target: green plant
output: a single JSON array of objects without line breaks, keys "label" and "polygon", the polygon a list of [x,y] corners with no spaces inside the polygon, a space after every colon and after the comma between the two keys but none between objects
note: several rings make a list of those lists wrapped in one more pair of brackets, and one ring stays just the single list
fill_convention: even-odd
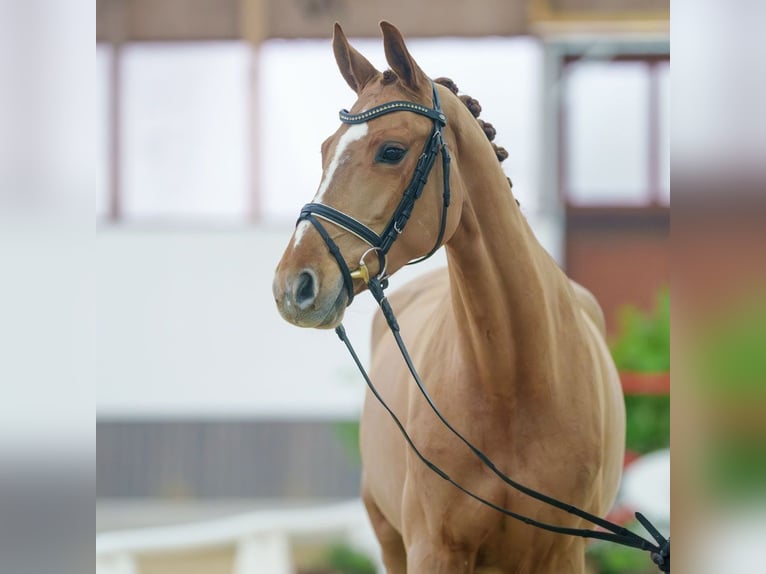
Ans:
[{"label": "green plant", "polygon": [[670,440],[670,395],[625,395],[626,413],[626,447],[633,452],[643,454],[668,447]]},{"label": "green plant", "polygon": [[372,561],[366,555],[355,550],[344,544],[335,544],[330,547],[327,552],[326,558],[328,566],[337,574],[376,574],[376,569]]},{"label": "green plant", "polygon": [[588,547],[586,556],[589,564],[593,566],[597,574],[653,574],[657,573],[657,567],[651,560],[647,552],[643,552],[637,549],[620,546],[604,542],[595,542]]},{"label": "green plant", "polygon": [[696,342],[693,358],[695,380],[706,398],[732,402],[762,400],[766,397],[766,318],[766,301],[759,297],[753,300],[747,299],[734,304],[734,308],[720,312],[719,316],[703,327],[703,334]]},{"label": "green plant", "polygon": [[613,344],[611,349],[614,360],[619,370],[638,372],[667,372],[670,368],[670,297],[668,288],[663,288],[657,294],[653,311],[649,313],[644,312],[634,306],[626,306],[621,309],[620,316],[620,334],[618,338]]},{"label": "green plant", "polygon": [[[650,313],[645,313],[632,306],[624,307],[621,313],[621,330],[619,338],[612,345],[612,355],[619,370],[643,373],[668,372],[670,367],[670,298],[668,288],[663,288],[657,295],[654,310]],[[670,446],[670,397],[666,395],[627,395],[625,399],[626,411],[626,445],[629,450],[639,453],[645,453]]]},{"label": "green plant", "polygon": [[766,445],[763,421],[763,414],[766,403],[766,302],[762,293],[750,293],[728,301],[711,316],[701,321],[690,349],[690,371],[694,374],[691,380],[698,400],[698,410],[705,422],[702,437],[705,446],[698,455],[699,474],[708,493],[717,499],[738,505],[762,501],[766,492]]}]

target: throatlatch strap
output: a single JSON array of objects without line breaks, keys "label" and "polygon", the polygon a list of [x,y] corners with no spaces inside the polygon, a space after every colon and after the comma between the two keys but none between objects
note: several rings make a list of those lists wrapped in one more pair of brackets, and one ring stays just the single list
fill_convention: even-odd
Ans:
[{"label": "throatlatch strap", "polygon": [[442,211],[439,232],[435,243],[431,250],[425,255],[406,264],[412,265],[423,261],[431,257],[440,247],[443,239],[446,227],[447,213],[450,202],[450,187],[449,182],[451,158],[448,149],[446,141],[442,141],[441,145],[441,149],[444,181],[443,186],[443,194]]}]

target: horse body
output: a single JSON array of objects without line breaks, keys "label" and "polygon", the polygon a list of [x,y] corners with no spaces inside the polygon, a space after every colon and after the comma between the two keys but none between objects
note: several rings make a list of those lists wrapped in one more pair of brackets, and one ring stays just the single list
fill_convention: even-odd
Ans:
[{"label": "horse body", "polygon": [[[491,154],[479,154],[491,164],[471,169],[461,183],[485,193],[468,191],[471,207],[447,246],[449,268],[416,280],[390,297],[426,388],[449,420],[516,481],[598,514],[607,512],[617,489],[624,437],[621,393],[594,311],[592,296],[579,286],[574,287],[534,239],[500,175],[490,186],[478,175],[499,171]],[[459,564],[489,564],[505,572],[582,572],[583,541],[544,533],[506,518],[457,491],[414,458],[383,408],[368,394],[362,418],[363,496],[380,534],[389,529],[402,534],[401,542],[390,532],[390,572],[407,562],[402,549],[417,549],[423,556],[420,567],[415,556],[408,559],[414,571],[437,572],[433,560],[447,564],[445,572],[472,571]],[[438,421],[414,385],[382,318],[374,326],[371,375],[382,393],[402,416],[416,443],[454,479],[493,502],[547,522],[576,526],[576,519],[510,492]],[[493,216],[501,220],[489,235],[483,223]],[[466,149],[466,142],[454,141],[452,149]],[[460,109],[450,110],[450,118],[459,117]]]},{"label": "horse body", "polygon": [[[451,174],[453,197],[445,240],[449,266],[413,281],[389,297],[406,342],[427,389],[447,419],[515,481],[599,515],[607,512],[613,500],[620,478],[624,440],[624,409],[616,371],[603,339],[603,318],[593,296],[569,280],[535,239],[517,205],[485,134],[464,104],[445,87],[438,87],[449,123],[445,135],[454,158]],[[389,416],[368,392],[362,416],[360,440],[363,464],[362,496],[383,551],[384,562],[390,574],[424,572],[583,573],[584,569],[584,540],[548,533],[512,520],[466,496],[422,464],[409,449]],[[442,425],[418,391],[381,316],[374,322],[371,376],[384,398],[401,418],[418,447],[457,482],[494,503],[545,522],[578,527],[580,520],[533,500],[507,487]],[[327,327],[339,323],[338,301],[344,304],[338,272],[321,241],[293,238],[277,270],[274,292],[282,314],[296,324]],[[425,99],[424,76],[407,52],[398,30],[383,24],[387,58],[398,78],[396,85],[387,84],[347,42],[337,27],[334,45],[341,73],[360,96],[359,109],[392,99],[391,88]],[[433,236],[439,195],[437,186],[430,180],[408,226],[388,258],[391,272],[422,253]],[[335,171],[340,195],[330,199],[348,198],[366,161],[353,162],[366,148],[362,141],[349,145],[348,156],[331,160],[348,168]],[[368,147],[392,137],[417,140],[424,128],[416,117],[411,124],[386,126]],[[304,315],[295,311],[305,290],[306,266],[317,260],[324,262],[309,269],[320,285],[329,285],[326,295],[319,289]],[[334,232],[342,251],[357,254],[364,249],[345,234]],[[381,177],[392,177],[391,188],[401,187],[404,176],[381,171]],[[390,212],[390,201],[377,197],[380,213]]]}]

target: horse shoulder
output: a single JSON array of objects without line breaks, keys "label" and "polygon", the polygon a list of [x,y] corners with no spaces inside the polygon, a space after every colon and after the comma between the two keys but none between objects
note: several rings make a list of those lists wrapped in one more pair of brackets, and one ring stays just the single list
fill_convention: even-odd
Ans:
[{"label": "horse shoulder", "polygon": [[594,295],[587,289],[572,279],[569,280],[575,294],[576,299],[585,313],[593,322],[598,329],[603,338],[606,334],[606,327],[605,318],[602,310]]},{"label": "horse shoulder", "polygon": [[594,296],[585,288],[570,279],[571,284],[590,333],[590,349],[600,384],[594,386],[602,417],[601,432],[603,463],[601,470],[600,486],[597,493],[598,504],[594,510],[600,514],[607,512],[612,505],[618,489],[622,468],[622,461],[624,457],[624,439],[625,415],[622,391],[617,371],[606,343],[606,329],[603,311]]}]

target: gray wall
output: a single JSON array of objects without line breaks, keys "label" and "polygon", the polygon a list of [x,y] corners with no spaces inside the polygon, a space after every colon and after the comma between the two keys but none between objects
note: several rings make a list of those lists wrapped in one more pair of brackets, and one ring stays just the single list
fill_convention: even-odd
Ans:
[{"label": "gray wall", "polygon": [[97,497],[102,498],[141,498],[200,499],[233,498],[285,499],[348,498],[358,496],[360,471],[353,445],[346,444],[340,437],[337,424],[326,421],[254,421],[250,420],[190,421],[112,421],[98,423],[97,466]]}]

